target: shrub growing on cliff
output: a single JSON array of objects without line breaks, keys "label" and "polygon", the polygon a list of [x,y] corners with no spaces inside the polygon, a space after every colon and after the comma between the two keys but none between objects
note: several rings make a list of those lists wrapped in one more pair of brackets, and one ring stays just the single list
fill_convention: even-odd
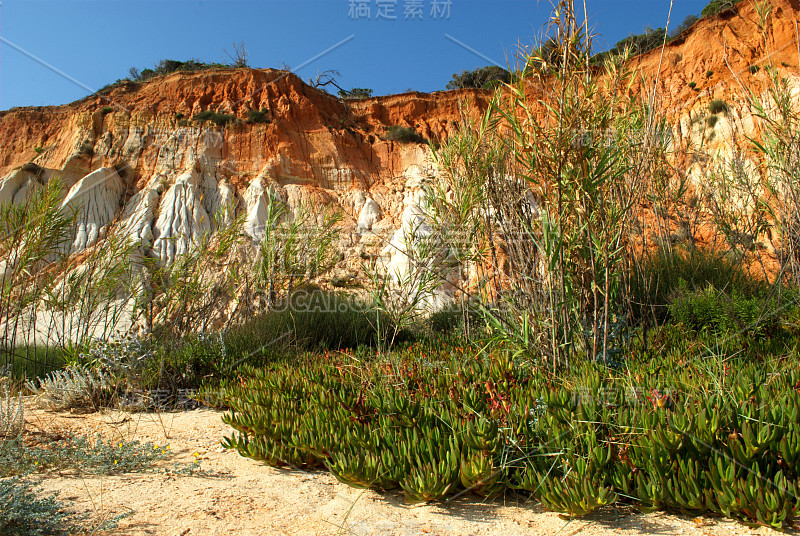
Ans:
[{"label": "shrub growing on cliff", "polygon": [[195,115],[192,120],[197,122],[210,121],[220,127],[223,127],[237,120],[236,116],[232,115],[210,111],[204,111]]},{"label": "shrub growing on cliff", "polygon": [[171,74],[175,72],[188,72],[215,69],[230,68],[231,66],[219,63],[206,63],[193,59],[186,61],[163,59],[152,68],[146,68],[140,71],[136,67],[132,67],[129,71],[129,76],[131,80],[142,82],[159,76]]},{"label": "shrub growing on cliff", "polygon": [[702,10],[701,15],[704,17],[708,17],[723,13],[731,9],[735,6],[736,2],[735,0],[713,0]]},{"label": "shrub growing on cliff", "polygon": [[643,54],[663,45],[666,29],[658,27],[654,29],[648,26],[642,34],[631,34],[627,37],[617,42],[612,48],[607,51],[599,53],[591,58],[591,62],[596,65],[602,65],[606,58],[623,54],[628,49],[632,55]]},{"label": "shrub growing on cliff", "polygon": [[345,99],[360,99],[369,98],[373,96],[373,90],[366,88],[352,88],[350,91],[341,89],[338,92],[339,97]]},{"label": "shrub growing on cliff", "polygon": [[723,100],[715,99],[710,102],[709,106],[709,110],[711,114],[727,113],[729,110],[728,104]]},{"label": "shrub growing on cliff", "polygon": [[683,22],[670,33],[670,38],[674,39],[680,36],[683,32],[687,30],[693,25],[701,18],[696,15],[690,14],[685,18]]},{"label": "shrub growing on cliff", "polygon": [[466,69],[460,73],[452,75],[452,80],[448,82],[446,89],[450,90],[467,88],[488,89],[499,83],[508,83],[512,77],[509,71],[498,66],[487,66],[470,71]]},{"label": "shrub growing on cliff", "polygon": [[252,124],[259,123],[269,123],[268,111],[266,108],[259,110],[252,110],[248,112],[247,117],[247,122]]},{"label": "shrub growing on cliff", "polygon": [[398,125],[393,125],[387,129],[385,139],[391,141],[396,141],[402,143],[426,143],[427,140],[410,127],[406,127]]}]

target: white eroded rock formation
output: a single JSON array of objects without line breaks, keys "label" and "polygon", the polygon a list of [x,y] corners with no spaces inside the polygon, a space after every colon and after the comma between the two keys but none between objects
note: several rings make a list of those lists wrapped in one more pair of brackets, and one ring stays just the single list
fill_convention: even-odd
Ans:
[{"label": "white eroded rock formation", "polygon": [[73,186],[69,191],[61,206],[62,210],[70,215],[74,212],[76,218],[75,225],[75,236],[71,250],[76,253],[81,251],[93,245],[104,232],[109,224],[113,221],[120,207],[120,202],[123,191],[123,184],[116,170],[105,166],[89,174]]},{"label": "white eroded rock formation", "polygon": [[202,193],[199,186],[200,175],[193,169],[185,172],[176,179],[174,183],[164,194],[159,207],[158,215],[153,230],[155,239],[152,250],[153,256],[165,264],[172,264],[178,256],[188,253],[191,249],[211,228],[211,221],[208,213],[203,205]]}]

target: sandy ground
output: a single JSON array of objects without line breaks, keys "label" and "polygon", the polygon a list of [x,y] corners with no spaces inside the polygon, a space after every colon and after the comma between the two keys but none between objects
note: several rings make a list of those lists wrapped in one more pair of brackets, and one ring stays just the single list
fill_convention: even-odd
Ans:
[{"label": "sandy ground", "polygon": [[[579,520],[568,521],[533,504],[511,500],[487,501],[469,494],[443,503],[412,506],[405,504],[401,494],[383,494],[350,488],[326,473],[278,470],[242,457],[221,447],[220,440],[230,430],[220,421],[221,412],[206,409],[169,413],[125,413],[112,410],[79,416],[26,408],[27,430],[65,431],[94,435],[98,433],[122,439],[138,439],[168,446],[172,456],[147,473],[94,477],[48,476],[43,483],[45,490],[58,492],[60,499],[72,505],[76,510],[94,514],[131,512],[114,533],[128,535],[188,536],[332,535],[565,535],[736,535],[778,534],[763,528],[753,529],[739,523],[713,518],[694,518],[660,514],[643,515],[634,511],[610,508]],[[189,464],[197,457],[204,474],[186,477],[163,472],[177,463]]]}]

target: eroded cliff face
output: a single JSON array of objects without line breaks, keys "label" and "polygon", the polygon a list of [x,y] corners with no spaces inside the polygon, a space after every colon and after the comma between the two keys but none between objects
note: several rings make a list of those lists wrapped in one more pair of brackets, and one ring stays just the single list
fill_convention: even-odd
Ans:
[{"label": "eroded cliff face", "polygon": [[[344,229],[368,231],[381,222],[387,228],[399,225],[407,177],[432,168],[427,145],[384,140],[387,128],[396,125],[414,128],[422,137],[439,140],[448,137],[465,113],[480,113],[488,105],[488,91],[458,91],[430,95],[415,93],[345,102],[307,85],[291,73],[273,70],[238,69],[176,74],[142,84],[126,83],[67,106],[12,110],[0,113],[0,202],[21,202],[31,188],[58,175],[71,195],[73,188],[97,190],[97,198],[78,197],[88,203],[92,229],[75,244],[80,249],[94,242],[98,229],[109,223],[108,213],[119,212],[127,230],[153,248],[153,254],[167,259],[182,250],[181,240],[167,248],[163,244],[177,234],[191,236],[210,230],[215,215],[224,207],[231,215],[246,212],[250,230],[262,225],[264,195],[269,190],[295,207],[303,201],[334,203],[345,213]],[[237,116],[238,122],[223,127],[190,119],[206,110]],[[247,123],[247,113],[263,111],[266,122]]]},{"label": "eroded cliff face", "polygon": [[[140,244],[141,253],[168,265],[202,235],[214,232],[239,215],[245,219],[243,237],[257,244],[264,234],[270,198],[281,200],[291,213],[302,205],[331,207],[341,210],[342,260],[328,278],[357,277],[362,259],[381,255],[389,274],[402,272],[410,262],[396,247],[403,241],[397,230],[419,226],[419,190],[424,181],[438,174],[427,145],[385,140],[386,129],[395,125],[410,127],[425,138],[444,141],[466,117],[476,117],[485,110],[492,96],[488,91],[466,90],[430,94],[412,93],[345,102],[307,85],[291,73],[274,70],[236,69],[174,74],[144,83],[123,83],[66,106],[15,109],[0,113],[0,204],[23,203],[30,193],[57,175],[64,181],[64,208],[78,212],[81,221],[70,248],[77,253],[101,243],[111,226]],[[737,158],[755,185],[760,182],[759,161],[750,144],[762,134],[746,95],[768,96],[772,68],[787,79],[795,97],[800,86],[795,22],[800,11],[797,0],[773,0],[766,18],[747,0],[720,17],[704,19],[667,46],[631,60],[629,67],[639,70],[632,91],[654,92],[653,102],[668,118],[677,167],[683,169],[699,192],[715,168]],[[204,110],[235,116],[238,120],[223,127],[191,119]],[[727,109],[715,112],[709,109],[713,100],[724,100]],[[247,122],[249,112],[260,111],[263,122]]]}]

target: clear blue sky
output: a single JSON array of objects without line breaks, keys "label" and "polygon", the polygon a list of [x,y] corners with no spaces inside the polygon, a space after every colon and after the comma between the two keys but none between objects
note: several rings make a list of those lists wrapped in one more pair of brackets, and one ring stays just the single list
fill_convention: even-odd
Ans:
[{"label": "clear blue sky", "polygon": [[[352,39],[296,71],[304,80],[330,68],[341,72],[340,86],[372,88],[379,95],[414,90],[425,91],[443,90],[453,73],[489,64],[488,58],[505,66],[520,44],[531,45],[550,16],[550,0],[450,0],[449,16],[432,17],[433,2],[446,11],[446,0],[373,0],[353,2],[370,6],[370,18],[355,19],[350,9],[351,0],[3,0],[0,13],[0,108],[62,104],[87,96],[90,92],[13,48],[18,46],[89,88],[96,89],[127,75],[130,66],[150,67],[161,59],[228,62],[224,49],[232,50],[232,43],[244,41],[252,67],[276,67],[284,63],[295,68],[353,35]],[[598,44],[605,48],[631,33],[639,33],[647,26],[657,27],[665,25],[670,0],[587,0],[590,24],[603,37]],[[707,0],[674,0],[672,28],[690,14],[699,14]],[[397,20],[377,19],[380,3],[393,8]],[[405,20],[405,11],[416,6],[422,6],[422,19]],[[383,9],[382,14],[391,17],[391,9]]]}]

